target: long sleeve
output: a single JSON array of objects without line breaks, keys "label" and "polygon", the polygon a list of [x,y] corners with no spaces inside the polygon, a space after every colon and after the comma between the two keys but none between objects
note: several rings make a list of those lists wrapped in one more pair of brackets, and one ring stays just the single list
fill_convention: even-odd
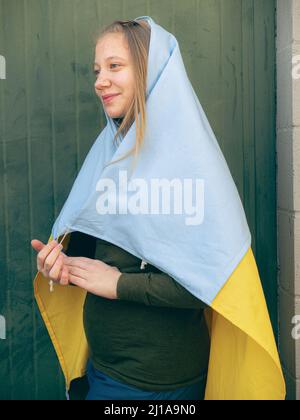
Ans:
[{"label": "long sleeve", "polygon": [[188,309],[204,309],[208,306],[192,294],[167,274],[160,271],[153,266],[147,265],[145,272],[138,272],[140,264],[140,260],[116,246],[104,241],[95,238],[80,232],[72,232],[68,248],[65,252],[67,256],[80,256],[99,259],[109,265],[117,266],[122,273],[118,281],[117,288],[117,296],[118,300],[130,301],[144,304],[148,306],[155,306]]},{"label": "long sleeve", "polygon": [[150,272],[146,273],[122,273],[118,281],[117,288],[117,296],[119,300],[124,300],[138,302],[150,306],[158,306],[188,309],[204,309],[208,306],[193,295],[171,277],[164,273],[161,272],[157,273]]}]

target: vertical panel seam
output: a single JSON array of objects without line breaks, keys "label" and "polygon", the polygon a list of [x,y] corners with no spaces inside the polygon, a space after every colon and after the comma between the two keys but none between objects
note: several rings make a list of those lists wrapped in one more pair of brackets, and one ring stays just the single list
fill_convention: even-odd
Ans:
[{"label": "vertical panel seam", "polygon": [[[256,116],[255,112],[256,108],[256,58],[255,32],[255,0],[252,0],[253,4],[252,10],[253,28],[253,72],[254,70],[253,79],[253,113],[254,117],[253,119],[254,125],[253,129],[254,139],[253,146],[254,144],[254,154],[255,160],[254,171],[254,175],[255,195],[254,193],[255,201],[255,236],[257,239],[257,183],[257,173],[256,152],[257,154],[256,145]],[[256,246],[256,252],[257,250],[257,244]]]},{"label": "vertical panel seam", "polygon": [[56,161],[55,157],[56,147],[55,124],[55,98],[54,75],[54,71],[53,48],[52,27],[53,19],[53,15],[52,4],[51,0],[48,0],[49,22],[48,30],[49,34],[49,44],[50,80],[51,102],[51,147],[52,145],[51,152],[52,166],[53,188],[53,207],[54,219],[57,215],[57,196],[56,173]]},{"label": "vertical panel seam", "polygon": [[[25,84],[26,104],[26,125],[27,161],[28,169],[27,173],[28,181],[28,191],[29,221],[29,225],[30,239],[33,235],[32,228],[33,224],[32,205],[32,174],[31,155],[32,157],[31,148],[31,141],[30,112],[30,94],[29,83],[28,60],[28,13],[27,2],[28,1],[24,0],[24,46],[25,74],[26,86]],[[33,333],[32,337],[33,343],[33,349],[32,358],[34,373],[34,389],[35,399],[37,399],[37,371],[36,348],[36,329],[35,310],[35,306],[32,298],[32,311]],[[33,278],[33,273],[32,264],[30,264],[31,270],[31,278]],[[31,261],[31,251],[29,247],[29,258]]]},{"label": "vertical panel seam", "polygon": [[243,166],[243,183],[242,181],[243,187],[243,202],[245,205],[245,173],[244,169],[245,161],[245,139],[244,132],[245,134],[244,112],[245,114],[244,105],[244,71],[243,73],[244,59],[243,49],[244,41],[243,20],[243,12],[244,8],[243,7],[244,3],[242,1],[241,6],[240,26],[241,36],[241,68],[242,74],[241,78],[242,92],[241,109],[242,108],[242,144]]},{"label": "vertical panel seam", "polygon": [[74,59],[75,63],[74,67],[75,77],[74,76],[75,84],[75,110],[76,132],[75,138],[76,144],[76,173],[78,173],[79,169],[80,146],[79,141],[80,136],[79,133],[79,103],[78,80],[78,65],[79,67],[78,58],[78,44],[76,27],[77,19],[76,7],[74,7],[74,2],[72,2],[73,8],[73,25],[74,47]]},{"label": "vertical panel seam", "polygon": [[[3,178],[4,202],[4,212],[5,232],[6,254],[6,268],[7,266],[6,274],[9,280],[10,267],[9,264],[10,263],[9,242],[9,233],[8,229],[9,223],[7,198],[8,196],[7,164],[6,135],[6,127],[5,123],[6,119],[5,100],[4,96],[5,94],[5,90],[3,87],[3,82],[2,80],[1,91],[1,105],[2,113],[1,111],[2,137],[2,155],[4,171]],[[9,286],[6,292],[7,318],[8,334],[9,367],[10,371],[10,399],[12,400],[13,379],[12,346],[12,341],[11,326],[12,322],[11,317],[11,301],[10,297]],[[0,29],[0,31],[2,27],[2,38],[4,41],[4,22],[3,3],[0,2],[0,16],[2,19]],[[10,77],[7,75],[9,66],[6,66],[6,77]]]}]

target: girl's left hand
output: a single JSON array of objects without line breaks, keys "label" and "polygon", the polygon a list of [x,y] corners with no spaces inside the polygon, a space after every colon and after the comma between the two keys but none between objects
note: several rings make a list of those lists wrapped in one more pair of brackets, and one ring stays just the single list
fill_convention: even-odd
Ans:
[{"label": "girl's left hand", "polygon": [[64,265],[66,265],[69,275],[69,282],[93,294],[109,299],[117,299],[117,283],[122,273],[115,267],[113,267],[99,260],[82,257],[68,257]]}]

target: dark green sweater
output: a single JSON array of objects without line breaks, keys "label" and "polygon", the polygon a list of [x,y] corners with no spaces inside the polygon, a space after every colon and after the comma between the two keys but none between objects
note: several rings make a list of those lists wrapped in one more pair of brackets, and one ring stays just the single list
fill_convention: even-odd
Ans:
[{"label": "dark green sweater", "polygon": [[210,344],[208,332],[203,314],[206,305],[190,293],[172,278],[155,267],[148,264],[144,269],[140,268],[141,260],[124,250],[110,243],[79,232],[73,231],[66,254],[98,259],[110,265],[115,266],[122,272],[117,285],[117,293],[118,299],[114,300],[104,298],[88,293],[84,307],[84,326],[90,352],[90,357],[95,368],[118,380],[149,391],[161,391],[174,389],[194,383],[207,371]]}]

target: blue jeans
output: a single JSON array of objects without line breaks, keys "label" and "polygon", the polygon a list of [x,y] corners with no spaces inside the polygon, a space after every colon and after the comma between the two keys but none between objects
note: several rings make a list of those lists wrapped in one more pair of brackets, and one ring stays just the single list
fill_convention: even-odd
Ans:
[{"label": "blue jeans", "polygon": [[203,400],[204,398],[207,374],[206,374],[199,378],[199,381],[191,385],[185,387],[181,387],[174,390],[158,392],[142,390],[136,387],[116,380],[94,368],[90,360],[89,359],[87,367],[87,375],[90,388],[86,398],[86,400]]}]

